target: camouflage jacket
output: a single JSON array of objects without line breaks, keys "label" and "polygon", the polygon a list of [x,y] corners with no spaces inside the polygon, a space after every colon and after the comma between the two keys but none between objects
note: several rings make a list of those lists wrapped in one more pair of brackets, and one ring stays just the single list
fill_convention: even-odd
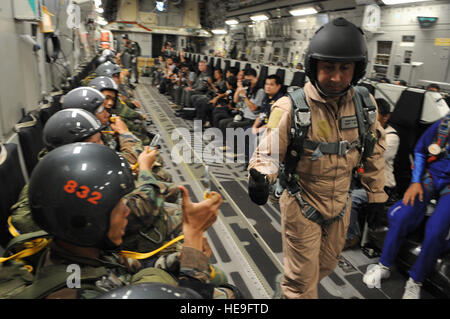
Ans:
[{"label": "camouflage jacket", "polygon": [[[11,217],[11,221],[13,225],[18,231],[19,233],[24,234],[42,230],[34,221],[31,217],[31,210],[29,205],[28,192],[29,184],[26,184],[20,192],[19,197],[17,201],[10,209]],[[38,160],[42,159],[49,151],[45,148],[39,152],[38,156]]]},{"label": "camouflage jacket", "polygon": [[[132,165],[136,163],[139,155],[142,152],[143,148],[141,140],[135,136],[131,131],[126,133],[118,134],[102,134],[102,139],[105,145],[121,153],[128,162]],[[112,129],[109,125],[105,130],[112,132]]]},{"label": "camouflage jacket", "polygon": [[[96,298],[109,291],[124,286],[151,282],[188,287],[195,290],[200,289],[200,293],[207,291],[207,297],[217,299],[233,299],[234,295],[231,289],[208,284],[211,273],[207,257],[202,252],[192,248],[186,247],[182,249],[179,275],[175,276],[159,268],[143,268],[140,262],[134,259],[124,257],[117,253],[111,252],[100,252],[99,258],[93,258],[82,256],[77,256],[53,242],[43,253],[37,266],[35,278],[39,279],[34,281],[33,285],[47,285],[43,290],[48,292],[39,298],[52,299],[91,299]],[[58,277],[62,273],[65,282],[54,287],[54,283],[44,279],[53,276],[59,271]],[[75,285],[73,265],[79,267],[80,285]]]},{"label": "camouflage jacket", "polygon": [[120,95],[119,98],[114,109],[114,114],[121,117],[121,118],[125,123],[130,131],[138,137],[143,143],[144,146],[150,144],[150,139],[147,133],[146,124],[142,114],[132,109],[124,100]]},{"label": "camouflage jacket", "polygon": [[[143,269],[139,261],[129,258],[125,258],[118,253],[110,252],[101,252],[99,258],[93,258],[77,256],[61,247],[55,243],[52,243],[43,254],[37,267],[36,272],[36,277],[41,278],[49,276],[56,271],[62,272],[66,268],[67,277],[66,284],[55,289],[50,289],[44,298],[49,299],[93,299],[113,289],[129,285],[148,282],[155,282],[173,285],[177,285],[177,279],[168,273],[160,269],[152,268],[145,268]],[[75,265],[80,268],[81,282],[78,287],[74,286],[69,286],[73,274],[68,270]],[[35,284],[48,284],[43,280],[37,280]]]},{"label": "camouflage jacket", "polygon": [[[182,212],[181,205],[165,203],[165,197],[170,189],[168,185],[158,181],[149,171],[145,170],[139,172],[138,179],[135,190],[126,196],[127,204],[131,211],[128,217],[128,222],[122,246],[126,250],[141,252],[148,252],[153,251],[180,234],[181,228],[181,218]],[[175,251],[177,250],[176,246],[164,251],[163,249],[162,254]]]}]

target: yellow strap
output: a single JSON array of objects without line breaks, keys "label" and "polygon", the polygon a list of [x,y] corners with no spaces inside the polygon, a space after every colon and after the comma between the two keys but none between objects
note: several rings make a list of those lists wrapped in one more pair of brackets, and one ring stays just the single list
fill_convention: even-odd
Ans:
[{"label": "yellow strap", "polygon": [[[20,261],[21,259],[32,255],[38,252],[50,244],[51,239],[42,238],[38,238],[24,243],[22,244],[27,248],[13,255],[8,257],[4,257],[0,258],[0,263],[13,259]],[[12,236],[15,237],[19,236],[21,234],[17,230],[12,223],[12,218],[13,217],[9,216],[7,221],[8,225],[8,229]],[[29,265],[26,265],[27,270],[32,273],[33,267]]]},{"label": "yellow strap", "polygon": [[211,272],[210,276],[210,280],[213,280],[214,279],[216,274],[215,271],[214,266],[213,268],[211,264],[209,264],[209,265]]},{"label": "yellow strap", "polygon": [[184,235],[180,235],[174,239],[157,249],[151,252],[145,253],[141,253],[129,251],[121,251],[120,254],[125,257],[127,258],[142,259],[146,259],[156,254],[162,250],[166,248],[183,239],[184,239]]},{"label": "yellow strap", "polygon": [[8,229],[10,233],[13,237],[16,237],[20,235],[20,234],[13,225],[12,222],[12,216],[9,216],[7,221],[8,225]]},{"label": "yellow strap", "polygon": [[[8,257],[1,257],[0,259],[0,263],[2,263],[9,260],[16,259],[22,259],[29,256],[33,255],[43,249],[51,243],[51,239],[40,238],[32,241],[35,245],[33,245],[33,247],[25,249],[15,254]],[[28,243],[26,244],[30,243],[32,242],[26,242]]]}]

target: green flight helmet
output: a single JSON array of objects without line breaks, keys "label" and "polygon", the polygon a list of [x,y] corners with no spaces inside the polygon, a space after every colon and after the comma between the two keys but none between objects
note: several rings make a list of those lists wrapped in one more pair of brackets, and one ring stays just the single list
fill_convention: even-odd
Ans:
[{"label": "green flight helmet", "polygon": [[83,109],[78,109],[73,108],[69,109],[66,109],[59,111],[49,118],[44,127],[43,132],[43,136],[44,144],[48,150],[51,150],[64,145],[77,142],[81,142],[98,132],[99,132],[105,128],[96,117],[94,114]]},{"label": "green flight helmet", "polygon": [[95,72],[97,76],[105,76],[114,77],[112,76],[121,72],[121,70],[120,66],[116,64],[111,62],[112,61],[107,61],[97,67]]},{"label": "green flight helmet", "polygon": [[317,81],[317,60],[341,62],[355,62],[355,70],[351,85],[355,85],[365,74],[368,58],[366,39],[362,30],[344,18],[339,17],[319,28],[311,39],[305,55],[305,73],[314,85]]},{"label": "green flight helmet", "polygon": [[126,160],[113,150],[103,145],[92,143],[74,143],[59,147],[49,152],[37,165],[31,174],[29,186],[29,199],[33,220],[44,230],[56,238],[78,246],[105,249],[111,249],[111,242],[108,238],[111,211],[119,202],[121,198],[132,191],[135,186],[130,167]]},{"label": "green flight helmet", "polygon": [[79,87],[72,90],[62,97],[62,109],[73,108],[80,108],[90,112],[95,115],[97,113],[101,113],[103,110],[103,103],[105,99],[104,95],[99,91],[93,88],[89,87]]}]

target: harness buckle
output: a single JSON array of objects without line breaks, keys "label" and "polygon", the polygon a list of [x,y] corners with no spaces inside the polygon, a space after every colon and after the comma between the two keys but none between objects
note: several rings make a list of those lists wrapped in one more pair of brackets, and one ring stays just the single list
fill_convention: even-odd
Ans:
[{"label": "harness buckle", "polygon": [[309,111],[307,112],[302,112],[300,111],[296,113],[296,117],[297,123],[301,126],[309,126],[311,123],[311,116]]},{"label": "harness buckle", "polygon": [[350,150],[350,146],[351,144],[346,140],[342,141],[340,141],[339,144],[338,151],[338,155],[342,156],[348,154],[346,153]]},{"label": "harness buckle", "polygon": [[292,180],[291,182],[287,188],[289,195],[294,196],[297,200],[302,208],[305,206],[305,203],[302,198],[300,188],[297,183],[292,183]]}]

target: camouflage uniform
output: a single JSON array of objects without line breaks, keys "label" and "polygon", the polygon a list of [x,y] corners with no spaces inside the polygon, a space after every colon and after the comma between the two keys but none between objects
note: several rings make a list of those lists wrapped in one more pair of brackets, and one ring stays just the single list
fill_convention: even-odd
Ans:
[{"label": "camouflage uniform", "polygon": [[[211,281],[212,269],[208,261],[208,257],[198,250],[187,247],[183,248],[181,244],[171,246],[159,253],[156,257],[171,253],[177,269],[171,272],[166,263],[161,263],[156,267],[142,268],[142,264],[135,259],[123,257],[119,254],[102,252],[100,258],[94,259],[76,256],[53,243],[38,256],[39,260],[34,264],[36,277],[51,277],[56,272],[66,272],[67,265],[76,264],[81,267],[81,279],[83,283],[79,289],[70,288],[50,289],[44,294],[39,295],[39,298],[86,299],[96,298],[107,291],[126,285],[150,282],[164,283],[176,286],[180,283],[188,288],[190,281],[195,288],[203,284],[220,285],[227,282],[226,275],[215,267],[216,277]],[[165,191],[164,186],[154,178],[150,172],[145,170],[140,172],[135,190],[124,197],[130,210],[126,234],[123,239],[123,248],[138,251],[151,251],[159,247],[167,241],[181,233],[181,206],[172,205],[171,210],[165,203],[161,193]],[[227,299],[234,298],[233,291],[226,287],[213,287],[209,286],[212,292],[211,297],[215,299]],[[19,298],[37,298],[32,291],[24,295],[19,294]],[[52,285],[44,280],[37,280],[35,284]],[[8,271],[4,267],[1,271]],[[32,214],[28,213],[30,220]]]},{"label": "camouflage uniform", "polygon": [[[136,163],[139,155],[143,150],[142,142],[131,132],[119,134],[102,134],[102,139],[105,145],[115,150],[120,152],[127,161],[132,165]],[[112,129],[109,125],[105,130],[112,131]]]},{"label": "camouflage uniform", "polygon": [[[131,210],[128,219],[128,223],[122,247],[126,250],[141,252],[146,252],[153,251],[180,234],[182,221],[181,220],[182,210],[181,205],[170,206],[164,203],[165,199],[164,196],[168,190],[168,186],[156,180],[154,176],[148,171],[144,170],[139,172],[136,189],[132,192],[124,197],[127,199],[127,205]],[[163,250],[162,254],[169,252],[173,252],[174,248],[169,247],[169,250]]]},{"label": "camouflage uniform", "polygon": [[[41,286],[34,290],[29,290],[23,294],[19,293],[15,298],[76,299],[94,299],[111,290],[124,286],[150,282],[195,288],[204,285],[199,290],[207,290],[211,270],[208,263],[208,258],[201,252],[195,249],[187,247],[183,248],[180,264],[180,273],[176,277],[158,268],[143,268],[137,260],[121,256],[115,253],[107,252],[102,252],[99,258],[93,258],[77,256],[54,243],[53,243],[43,252],[36,270],[36,276],[42,280],[36,280],[32,285],[46,285],[45,289]],[[55,284],[45,279],[65,272],[69,281],[70,273],[66,273],[68,265],[79,265],[81,272],[81,288],[68,288],[67,282],[54,288]],[[233,291],[227,287],[212,287],[212,292],[208,294],[210,298],[219,299],[231,299],[235,297]],[[39,296],[34,295],[36,290],[40,292]],[[8,271],[4,267],[1,271]]]},{"label": "camouflage uniform", "polygon": [[[159,181],[147,170],[139,172],[136,189],[125,197],[128,199],[127,204],[131,211],[129,218],[129,222],[124,240],[124,243],[127,250],[135,250],[141,252],[147,252],[153,250],[162,246],[163,242],[178,236],[181,229],[181,216],[182,212],[180,194],[179,189],[172,184],[168,184]],[[22,234],[42,230],[33,220],[31,216],[31,210],[29,206],[28,193],[28,184],[26,184],[20,193],[18,201],[11,208],[11,220],[13,225]],[[174,204],[165,202],[166,198],[170,195],[175,198]],[[39,159],[46,155],[48,151],[44,149],[39,154]],[[124,157],[133,159],[131,152],[124,153]],[[167,252],[173,252],[174,248],[169,247],[168,250],[163,250],[160,255]],[[162,235],[162,241],[158,238]]]},{"label": "camouflage uniform", "polygon": [[[42,230],[34,221],[31,217],[31,211],[29,206],[28,191],[29,184],[26,184],[23,188],[16,203],[10,208],[11,214],[11,221],[14,227],[22,234],[34,232]],[[39,152],[38,156],[38,160],[42,159],[49,151],[45,148]]]},{"label": "camouflage uniform", "polygon": [[114,109],[114,114],[121,117],[121,118],[125,123],[131,132],[133,132],[137,137],[141,139],[144,145],[150,145],[150,138],[147,131],[145,121],[142,115],[138,112],[132,109],[128,104],[123,98],[123,97],[120,93],[118,100]]}]

